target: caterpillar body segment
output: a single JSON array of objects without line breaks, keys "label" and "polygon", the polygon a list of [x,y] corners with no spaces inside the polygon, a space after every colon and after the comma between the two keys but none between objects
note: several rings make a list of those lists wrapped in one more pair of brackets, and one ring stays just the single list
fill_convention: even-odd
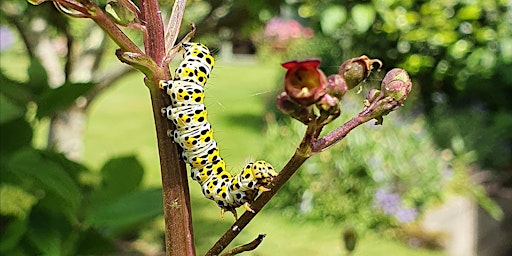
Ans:
[{"label": "caterpillar body segment", "polygon": [[233,176],[226,168],[226,164],[220,155],[220,151],[213,135],[213,130],[207,119],[207,111],[203,103],[204,99],[204,86],[211,73],[214,63],[214,59],[206,46],[196,43],[183,43],[184,59],[175,70],[175,80],[161,81],[159,87],[170,97],[171,105],[162,109],[162,114],[175,124],[176,129],[167,134],[183,149],[182,156],[183,160],[191,166],[191,178],[199,183],[205,197],[216,202],[221,209],[221,216],[227,211],[232,212],[237,219],[236,208],[243,206],[246,210],[254,212],[249,206],[260,193],[268,191],[271,182],[277,175],[272,166],[264,161],[260,161],[248,163],[241,172]]}]

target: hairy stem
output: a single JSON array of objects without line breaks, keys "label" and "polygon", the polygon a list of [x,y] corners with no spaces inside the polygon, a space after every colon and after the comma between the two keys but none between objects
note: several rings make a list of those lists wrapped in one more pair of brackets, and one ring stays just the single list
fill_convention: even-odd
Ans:
[{"label": "hairy stem", "polygon": [[191,256],[195,255],[189,190],[187,170],[184,162],[180,160],[177,144],[173,143],[167,134],[167,130],[176,128],[161,114],[161,109],[166,106],[170,105],[170,99],[158,89],[158,84],[160,80],[167,80],[171,78],[169,68],[165,63],[166,54],[164,36],[164,29],[157,0],[141,0],[141,17],[146,29],[146,33],[144,37],[145,48],[147,53],[158,67],[154,67],[152,77],[145,80],[146,84],[150,91],[158,143],[161,169],[163,194],[163,201],[165,225],[165,241],[166,255],[182,255]]}]

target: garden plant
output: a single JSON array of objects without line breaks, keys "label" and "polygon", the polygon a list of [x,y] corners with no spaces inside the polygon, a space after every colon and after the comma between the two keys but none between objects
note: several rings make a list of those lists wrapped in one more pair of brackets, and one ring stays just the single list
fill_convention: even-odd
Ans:
[{"label": "garden plant", "polygon": [[[282,91],[275,102],[281,111],[304,125],[306,129],[302,139],[284,167],[271,177],[264,189],[259,189],[260,195],[252,194],[247,209],[208,251],[206,255],[218,255],[227,248],[230,243],[249,223],[298,170],[307,159],[325,150],[344,139],[354,128],[373,120],[376,125],[386,125],[385,116],[401,107],[411,90],[412,83],[406,71],[398,68],[392,69],[385,74],[379,89],[366,90],[362,85],[374,69],[380,70],[385,63],[363,55],[340,62],[337,73],[326,76],[320,68],[320,59],[293,60],[282,64],[285,72]],[[170,62],[180,56],[182,47],[193,41],[196,26],[181,26],[186,1],[176,0],[166,27],[162,18],[159,3],[155,0],[141,0],[139,7],[129,0],[118,1],[114,4],[108,4],[105,10],[91,0],[52,0],[55,7],[65,14],[75,18],[85,18],[93,20],[116,44],[119,48],[115,53],[118,59],[144,74],[144,83],[150,92],[158,143],[162,181],[163,209],[165,221],[165,250],[167,255],[195,255],[188,181],[189,175],[181,153],[183,149],[169,137],[169,132],[177,129],[162,113],[162,109],[174,104],[162,88],[162,81],[173,80]],[[61,209],[64,217],[71,220],[72,226],[63,228],[63,232],[93,224],[104,215],[110,214],[112,219],[116,218],[114,211],[98,211],[83,224],[72,215],[81,208],[78,198],[81,192],[71,184],[83,178],[84,168],[59,155],[53,155],[47,152],[23,149],[20,153],[15,150],[24,147],[30,135],[12,148],[1,148],[7,157],[7,168],[22,170],[21,174],[7,173],[9,180],[17,181],[24,175],[35,177],[35,183],[41,183],[48,187],[64,187],[64,190],[55,188],[52,195],[67,202],[70,209]],[[92,194],[91,198],[106,201],[105,194],[127,195],[124,201],[143,200],[143,196],[160,192],[152,190],[144,191],[139,188],[141,171],[135,159],[117,159],[104,166],[104,190]],[[366,99],[360,103],[360,112],[337,127],[326,132],[325,127],[341,115],[340,104],[348,92],[367,91]],[[48,114],[57,111],[51,108],[52,102],[64,94],[76,95],[62,104],[67,104],[93,88],[91,83],[80,86],[82,91],[73,91],[77,85],[66,86],[37,102],[46,103]],[[4,243],[2,249],[7,252],[22,238],[29,227],[27,221],[10,222],[10,243]],[[44,177],[30,170],[29,163],[22,164],[27,159],[32,159],[37,166],[39,159],[51,159],[57,162],[43,168],[54,172],[54,176]],[[17,118],[24,118],[24,109],[9,119],[3,120],[3,124],[10,125],[11,130],[21,129],[30,130],[27,124]],[[265,235],[261,234],[253,241],[227,251],[226,256],[254,249],[262,242]],[[144,49],[140,49],[119,27],[130,27],[142,33]],[[135,171],[126,177],[133,180],[131,186],[120,188],[115,186],[116,175],[120,175],[127,166]],[[35,251],[47,248],[44,234],[28,234]],[[83,243],[101,231],[84,228],[85,233],[71,232]],[[3,186],[2,193],[16,194],[20,197],[32,198],[16,188],[10,190]],[[59,173],[62,168],[76,170],[72,177],[62,178]],[[13,104],[13,108],[32,96],[21,93]],[[83,249],[69,244],[63,247],[70,253]],[[37,88],[35,81],[42,77],[31,77],[26,86]],[[41,212],[55,207],[50,200]],[[26,201],[25,209],[37,201],[35,196],[32,201]],[[177,43],[181,30],[189,32]],[[11,86],[10,95],[18,93],[16,86]],[[32,1],[36,6],[48,1]],[[140,194],[130,194],[131,190],[140,190]],[[2,77],[3,81],[15,84],[6,77]],[[113,229],[104,231],[114,233],[122,231]],[[144,213],[142,218],[156,213]],[[83,190],[91,189],[84,185]],[[42,69],[36,66],[31,69]]]}]

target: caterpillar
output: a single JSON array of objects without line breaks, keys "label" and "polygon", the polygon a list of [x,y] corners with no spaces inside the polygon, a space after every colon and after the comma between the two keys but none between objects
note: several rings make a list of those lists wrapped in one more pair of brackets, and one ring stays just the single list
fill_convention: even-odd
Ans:
[{"label": "caterpillar", "polygon": [[213,130],[207,118],[207,111],[204,105],[204,87],[214,65],[214,59],[209,50],[205,45],[197,43],[189,43],[185,42],[180,45],[185,50],[184,59],[175,70],[175,80],[160,81],[160,87],[170,97],[171,105],[162,109],[162,114],[175,124],[176,130],[168,132],[169,137],[182,148],[182,157],[185,162],[190,165],[191,173],[191,178],[199,183],[206,198],[214,201],[221,209],[221,218],[226,211],[232,212],[236,220],[237,216],[236,208],[242,206],[248,211],[254,212],[249,206],[260,193],[269,191],[268,186],[277,175],[272,166],[264,161],[259,161],[248,163],[239,174],[234,176],[226,170],[226,164],[220,155],[220,151],[216,142],[213,137]]}]

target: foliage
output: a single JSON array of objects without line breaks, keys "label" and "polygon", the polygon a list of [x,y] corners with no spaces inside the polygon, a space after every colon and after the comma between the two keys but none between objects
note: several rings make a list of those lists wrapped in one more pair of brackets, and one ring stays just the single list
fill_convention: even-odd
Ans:
[{"label": "foliage", "polygon": [[[445,137],[446,133],[461,136],[471,150],[476,150],[480,165],[498,170],[508,170],[512,161],[510,153],[512,141],[507,133],[512,127],[509,121],[512,106],[504,97],[512,92],[512,81],[509,70],[512,64],[512,28],[507,25],[510,21],[511,5],[507,1],[497,0],[475,1],[444,1],[440,0],[422,1],[391,1],[340,2],[334,1],[297,1],[286,6],[281,14],[285,18],[298,20],[303,26],[311,27],[315,32],[315,36],[309,40],[298,39],[290,41],[288,50],[282,54],[283,58],[321,56],[324,70],[333,72],[340,60],[351,56],[363,54],[380,59],[389,67],[398,66],[407,70],[420,88],[421,99],[425,108],[431,131],[434,136]],[[472,129],[456,129],[448,131],[437,129],[439,118],[441,123],[451,122],[453,127],[462,125],[455,120],[450,120],[453,114],[461,116],[467,113],[469,109],[477,109],[481,118],[471,120]],[[274,56],[276,52],[266,51],[265,40],[257,40],[259,48],[265,57]],[[440,112],[435,110],[437,105],[450,109],[445,116],[438,116]],[[493,136],[487,131],[495,131],[500,140],[486,140]],[[495,160],[496,152],[503,156]],[[294,50],[297,45],[301,45],[300,51]],[[486,134],[476,138],[473,134]],[[446,143],[441,143],[440,147],[446,147]]]},{"label": "foliage", "polygon": [[136,158],[129,156],[110,159],[99,172],[93,172],[81,164],[67,159],[64,155],[55,152],[51,149],[37,149],[32,146],[33,128],[35,124],[68,106],[80,95],[91,88],[90,84],[68,84],[56,89],[48,88],[45,69],[33,58],[28,69],[29,81],[19,82],[11,79],[0,73],[2,87],[0,93],[2,101],[0,128],[1,133],[0,164],[0,190],[1,198],[0,209],[2,228],[1,232],[0,253],[11,255],[27,255],[44,254],[57,255],[104,254],[116,250],[114,239],[129,235],[134,228],[162,214],[161,203],[161,189],[141,189],[143,168]]}]

